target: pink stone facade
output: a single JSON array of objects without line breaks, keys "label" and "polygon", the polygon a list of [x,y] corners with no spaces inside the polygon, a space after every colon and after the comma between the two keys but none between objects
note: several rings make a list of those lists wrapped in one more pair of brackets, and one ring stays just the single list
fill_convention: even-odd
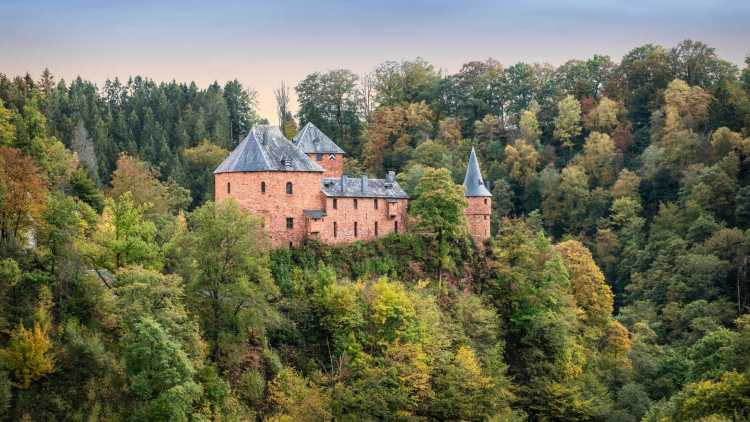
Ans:
[{"label": "pink stone facade", "polygon": [[468,206],[465,211],[465,213],[470,234],[477,244],[481,244],[490,237],[490,233],[491,197],[467,197]]},{"label": "pink stone facade", "polygon": [[[320,186],[324,175],[319,172],[237,172],[215,174],[215,198],[217,202],[231,197],[243,207],[262,219],[265,228],[274,247],[297,246],[305,239],[316,239],[324,243],[335,244],[371,239],[389,234],[395,231],[404,234],[408,199],[328,197],[321,192]],[[304,210],[315,210],[322,211],[324,215],[318,218],[305,215]],[[287,183],[292,183],[292,194],[287,193]]]},{"label": "pink stone facade", "polygon": [[362,198],[342,197],[332,198],[325,198],[326,216],[319,219],[307,218],[310,223],[310,237],[318,239],[326,243],[336,244],[376,238],[395,232],[404,233],[407,207],[407,199]]},{"label": "pink stone facade", "polygon": [[323,177],[328,178],[339,178],[343,173],[343,168],[344,154],[334,154],[322,153],[320,154],[312,153],[307,155],[310,160],[314,161],[325,170]]},{"label": "pink stone facade", "polygon": [[[323,205],[323,198],[320,190],[321,172],[238,172],[236,173],[220,173],[215,175],[215,198],[217,202],[230,197],[237,201],[239,205],[262,218],[273,247],[296,246],[306,237],[306,225],[304,210],[321,209]],[[287,192],[287,183],[291,183],[291,194]],[[265,192],[262,191],[265,183]]]}]

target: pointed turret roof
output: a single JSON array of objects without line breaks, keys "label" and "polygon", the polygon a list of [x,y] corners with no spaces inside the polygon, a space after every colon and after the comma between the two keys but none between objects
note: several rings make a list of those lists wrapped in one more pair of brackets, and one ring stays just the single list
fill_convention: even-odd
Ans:
[{"label": "pointed turret roof", "polygon": [[342,149],[324,133],[309,121],[298,133],[293,140],[294,144],[303,152],[307,154],[322,153],[345,154],[345,151]]},{"label": "pointed turret roof", "polygon": [[465,197],[490,197],[492,196],[490,192],[486,187],[484,183],[476,154],[474,148],[472,147],[463,186],[464,184]]},{"label": "pointed turret roof", "polygon": [[256,125],[240,143],[216,169],[213,173],[238,172],[284,171],[323,172],[323,168],[311,160],[283,136],[278,126],[262,125]]}]

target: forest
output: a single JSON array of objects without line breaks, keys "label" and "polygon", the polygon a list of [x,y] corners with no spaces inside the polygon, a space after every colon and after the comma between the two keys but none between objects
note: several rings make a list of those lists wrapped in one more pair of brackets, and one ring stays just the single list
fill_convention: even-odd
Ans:
[{"label": "forest", "polygon": [[[101,86],[81,78],[64,81],[45,68],[36,75],[0,75],[0,420],[143,421],[648,421],[750,421],[750,54],[741,66],[719,58],[712,46],[686,39],[672,47],[649,44],[634,48],[617,61],[603,54],[554,66],[540,63],[503,64],[493,59],[466,62],[456,74],[443,71],[423,59],[384,62],[362,76],[345,69],[315,71],[291,88],[282,83],[276,91],[279,124],[290,139],[307,121],[315,124],[347,151],[346,173],[380,176],[393,169],[410,198],[408,233],[335,247],[309,242],[294,249],[270,249],[259,220],[232,201],[213,202],[213,170],[255,124],[268,123],[257,113],[257,93],[237,80],[200,87],[193,83],[157,82],[145,76],[108,80]],[[462,182],[470,148],[476,148],[493,203],[492,236],[484,245],[473,244],[467,233]],[[288,103],[293,88],[299,106]]]}]

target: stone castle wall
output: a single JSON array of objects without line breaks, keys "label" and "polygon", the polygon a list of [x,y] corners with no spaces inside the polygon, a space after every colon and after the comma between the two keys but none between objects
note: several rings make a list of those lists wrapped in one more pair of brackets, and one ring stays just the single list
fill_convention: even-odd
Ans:
[{"label": "stone castle wall", "polygon": [[[302,241],[306,233],[306,223],[303,210],[323,209],[323,202],[320,186],[322,176],[321,172],[236,172],[215,174],[215,198],[216,203],[229,197],[234,199],[245,209],[262,218],[267,232],[274,247],[297,245]],[[292,194],[286,193],[286,186],[288,182],[292,182]],[[287,218],[292,218],[292,228],[287,228]],[[260,187],[265,182],[265,193]]]},{"label": "stone castle wall", "polygon": [[344,154],[333,154],[333,159],[331,159],[330,154],[324,153],[319,155],[314,153],[312,154],[307,154],[311,161],[315,162],[319,165],[324,168],[325,171],[323,175],[324,178],[339,178],[343,173],[343,162]]},{"label": "stone castle wall", "polygon": [[[365,240],[384,236],[395,231],[405,233],[405,227],[407,200],[387,200],[383,198],[358,198],[340,197],[335,199],[335,209],[334,205],[334,198],[326,198],[326,216],[310,223],[311,233],[316,233],[310,236],[316,238],[323,242],[334,244],[351,242],[359,240]],[[377,201],[377,209],[374,202]],[[355,209],[355,199],[357,204]]]},{"label": "stone castle wall", "polygon": [[467,197],[468,206],[465,210],[465,213],[470,234],[477,242],[479,244],[481,244],[490,237],[490,231],[491,197]]}]

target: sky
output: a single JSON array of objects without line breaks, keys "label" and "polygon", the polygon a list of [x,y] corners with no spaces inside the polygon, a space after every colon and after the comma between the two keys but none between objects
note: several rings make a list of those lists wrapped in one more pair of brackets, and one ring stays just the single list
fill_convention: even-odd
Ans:
[{"label": "sky", "polygon": [[200,86],[235,79],[258,92],[259,114],[275,123],[273,90],[282,80],[292,87],[309,73],[346,67],[359,75],[372,71],[377,64],[387,60],[410,60],[420,56],[444,71],[454,73],[467,61],[493,58],[507,65],[519,62],[546,62],[557,66],[570,59],[585,59],[595,54],[607,54],[617,61],[632,48],[651,42],[669,47],[686,38],[702,41],[715,48],[720,57],[740,65],[750,50],[750,0],[532,0],[528,1],[440,0],[399,0],[363,1],[352,0],[202,1],[139,0],[123,1],[64,1],[0,0],[0,73],[38,75],[48,67],[57,78],[69,80],[79,76],[101,85],[108,78],[142,75],[160,81],[196,82]]}]

